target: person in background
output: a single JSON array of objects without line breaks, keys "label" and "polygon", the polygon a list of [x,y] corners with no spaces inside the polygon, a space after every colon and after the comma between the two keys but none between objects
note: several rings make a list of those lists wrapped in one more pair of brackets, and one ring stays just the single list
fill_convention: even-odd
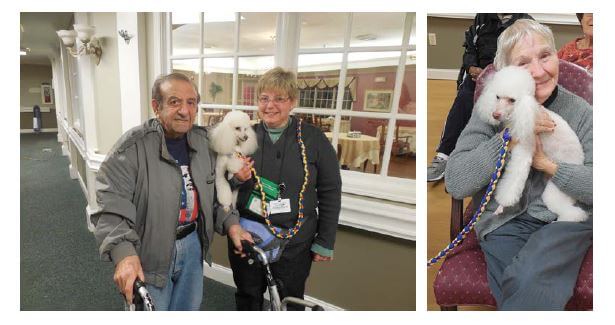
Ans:
[{"label": "person in background", "polygon": [[558,58],[567,61],[574,63],[586,69],[591,73],[593,73],[593,13],[576,13],[577,17],[582,27],[583,36],[575,39],[565,44],[557,53]]},{"label": "person in background", "polygon": [[240,227],[237,210],[227,213],[214,202],[214,174],[216,157],[209,148],[206,129],[193,125],[199,101],[199,95],[196,87],[188,77],[180,73],[158,76],[153,86],[151,103],[156,117],[126,132],[116,143],[102,164],[96,178],[98,208],[92,216],[101,259],[115,263],[114,281],[130,305],[133,297],[133,285],[136,279],[144,281],[157,310],[200,310],[203,293],[203,260],[212,263],[209,253],[214,231],[228,235],[238,251],[242,250],[240,240],[252,240],[251,236]]},{"label": "person in background", "polygon": [[477,78],[485,67],[492,63],[495,56],[498,36],[509,26],[519,19],[524,18],[533,19],[526,13],[478,13],[475,17],[473,23],[465,33],[463,63],[458,76],[457,85],[457,95],[448,114],[440,142],[436,151],[436,155],[433,159],[431,165],[427,167],[427,182],[434,182],[443,178],[448,157],[455,147],[458,137],[470,118],[474,104],[473,99]]}]

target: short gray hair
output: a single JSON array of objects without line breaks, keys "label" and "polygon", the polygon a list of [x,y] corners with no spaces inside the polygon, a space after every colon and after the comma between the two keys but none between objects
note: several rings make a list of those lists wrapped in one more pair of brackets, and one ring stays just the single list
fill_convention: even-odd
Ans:
[{"label": "short gray hair", "polygon": [[550,48],[555,54],[556,50],[553,33],[549,27],[531,19],[520,19],[504,30],[498,38],[496,55],[494,59],[494,66],[497,71],[504,67],[510,65],[510,55],[513,49],[518,42],[528,36],[537,35],[541,37],[546,41]]},{"label": "short gray hair", "polygon": [[197,103],[200,102],[200,95],[197,87],[191,78],[185,74],[178,72],[174,72],[169,74],[163,74],[158,76],[155,81],[152,88],[152,99],[156,100],[158,103],[162,103],[163,97],[161,89],[161,85],[166,81],[175,80],[184,81],[192,85],[197,95]]}]

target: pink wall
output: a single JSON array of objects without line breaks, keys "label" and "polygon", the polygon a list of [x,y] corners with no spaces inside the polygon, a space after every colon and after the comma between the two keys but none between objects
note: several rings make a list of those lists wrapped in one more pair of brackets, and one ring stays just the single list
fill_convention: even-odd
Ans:
[{"label": "pink wall", "polygon": [[[375,72],[371,69],[361,70],[350,70],[347,76],[347,80],[354,77],[356,85],[356,97],[353,103],[353,111],[363,111],[365,95],[366,90],[394,90],[396,72],[394,66],[391,71]],[[406,66],[399,105],[401,113],[416,114],[416,74],[414,66]],[[368,135],[375,136],[377,125],[383,120],[352,117],[351,130],[356,130]],[[416,126],[415,121],[398,121],[396,125],[405,126]],[[340,76],[336,74],[324,73],[317,78],[328,78],[326,77],[336,78]],[[298,79],[306,78],[310,79],[314,78],[314,74],[307,76],[298,76]],[[384,78],[384,82],[375,82],[376,77]]]},{"label": "pink wall", "polygon": [[[357,87],[357,98],[353,105],[353,111],[363,111],[365,95],[365,90],[394,90],[396,72],[367,72],[353,74],[348,76],[356,77]],[[399,107],[402,108],[400,112],[412,114],[416,114],[416,73],[414,69],[409,70],[404,73],[404,80],[402,86],[402,92],[400,98]],[[368,135],[375,136],[378,123],[369,123],[369,119],[363,118],[352,118],[351,130],[356,130]],[[416,126],[415,121],[399,121],[396,125],[407,126]],[[375,82],[376,77],[384,78],[385,82]]]}]

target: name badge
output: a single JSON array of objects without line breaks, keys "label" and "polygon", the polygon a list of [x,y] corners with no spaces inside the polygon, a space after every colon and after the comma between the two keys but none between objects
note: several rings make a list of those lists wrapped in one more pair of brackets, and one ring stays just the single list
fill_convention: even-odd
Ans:
[{"label": "name badge", "polygon": [[279,199],[270,201],[269,204],[270,214],[284,213],[288,213],[291,212],[290,199],[286,198],[288,199]]},{"label": "name badge", "polygon": [[[253,194],[249,197],[247,208],[254,213],[260,216],[262,216],[262,206],[261,202],[262,202],[260,198]],[[270,204],[266,203],[267,213],[269,213],[269,205]]]}]

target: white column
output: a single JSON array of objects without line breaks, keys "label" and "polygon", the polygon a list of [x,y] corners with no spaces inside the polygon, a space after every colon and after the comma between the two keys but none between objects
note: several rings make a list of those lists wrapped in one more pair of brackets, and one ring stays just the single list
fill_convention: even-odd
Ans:
[{"label": "white column", "polygon": [[300,13],[279,13],[277,19],[276,45],[275,60],[275,65],[279,66],[291,71],[297,72],[298,62],[299,37],[300,31]]},{"label": "white column", "polygon": [[[96,115],[96,93],[94,85],[94,76],[95,62],[90,55],[83,55],[78,58],[79,71],[81,84],[81,102],[83,106],[82,109],[82,120],[81,122],[83,126],[86,150],[88,154],[95,154],[98,150],[98,145]],[[89,14],[81,12],[75,12],[75,24],[87,24],[91,26]],[[87,159],[86,155],[83,159]]]},{"label": "white column", "polygon": [[125,132],[134,127],[141,124],[147,117],[147,112],[148,102],[143,90],[147,85],[145,74],[146,69],[145,60],[141,59],[141,56],[145,57],[144,51],[140,51],[140,48],[144,48],[145,40],[145,35],[143,31],[144,17],[140,17],[141,14],[128,12],[129,13],[116,13],[117,31],[124,30],[133,37],[127,42],[118,34],[117,41],[120,91],[121,101],[122,132]]}]

